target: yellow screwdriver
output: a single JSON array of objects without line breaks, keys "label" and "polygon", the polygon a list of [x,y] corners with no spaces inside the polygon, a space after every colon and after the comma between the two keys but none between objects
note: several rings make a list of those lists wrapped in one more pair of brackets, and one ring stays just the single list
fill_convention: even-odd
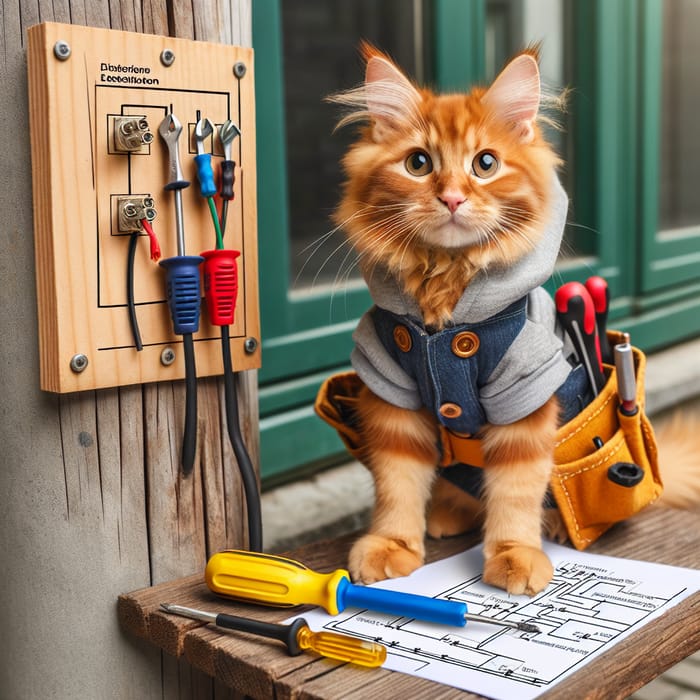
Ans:
[{"label": "yellow screwdriver", "polygon": [[161,603],[161,608],[166,612],[217,625],[224,628],[250,633],[281,641],[286,644],[289,655],[296,656],[307,650],[313,651],[327,658],[348,662],[367,667],[377,667],[382,665],[386,658],[386,648],[378,643],[331,632],[313,632],[303,618],[298,618],[288,625],[269,623],[222,613],[213,613],[173,604]]},{"label": "yellow screwdriver", "polygon": [[352,584],[347,571],[340,569],[327,574],[315,572],[298,562],[279,556],[239,550],[225,550],[210,557],[205,573],[207,585],[214,593],[243,601],[283,607],[305,604],[322,606],[329,614],[336,615],[347,607],[360,608],[447,625],[462,626],[471,621],[503,626],[531,633],[540,632],[536,625],[525,621],[502,620],[469,613],[465,602],[443,599]]}]

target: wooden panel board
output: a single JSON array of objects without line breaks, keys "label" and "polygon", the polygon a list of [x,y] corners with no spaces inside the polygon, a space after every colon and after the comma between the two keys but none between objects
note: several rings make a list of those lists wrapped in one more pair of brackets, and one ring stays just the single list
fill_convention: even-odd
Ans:
[{"label": "wooden panel board", "polygon": [[[238,125],[243,135],[233,143],[232,159],[237,162],[235,196],[229,207],[226,247],[242,251],[238,262],[239,290],[236,318],[231,331],[233,360],[236,370],[257,368],[260,364],[260,348],[246,353],[245,340],[260,338],[257,289],[256,196],[253,58],[251,49],[178,39],[46,22],[29,30],[30,115],[34,196],[41,386],[48,391],[66,392],[182,378],[185,371],[180,337],[173,335],[164,289],[164,270],[149,259],[147,238],[139,242],[134,265],[136,311],[144,348],[137,353],[126,306],[126,266],[130,234],[119,227],[119,197],[151,196],[158,214],[153,225],[159,237],[164,258],[178,255],[174,195],[163,189],[169,178],[167,150],[156,129],[170,111],[184,126],[178,145],[184,176],[192,185],[182,191],[186,254],[193,255],[215,248],[215,233],[207,205],[199,190],[194,162],[194,127],[197,119],[207,117],[218,126],[228,118]],[[222,374],[220,332],[203,311],[199,331],[195,336],[197,371],[200,376]],[[119,152],[115,143],[115,120],[127,115],[145,116],[154,140],[132,153]],[[223,155],[218,137],[206,144],[215,167]],[[79,353],[88,357],[87,369],[79,373],[71,370],[71,359]],[[53,51],[57,41],[67,42],[71,55],[59,61]],[[163,349],[173,348],[176,360],[166,367],[160,360]],[[159,57],[166,48],[176,56],[172,65],[164,66]],[[245,74],[237,78],[232,68],[237,64],[245,65]]]}]

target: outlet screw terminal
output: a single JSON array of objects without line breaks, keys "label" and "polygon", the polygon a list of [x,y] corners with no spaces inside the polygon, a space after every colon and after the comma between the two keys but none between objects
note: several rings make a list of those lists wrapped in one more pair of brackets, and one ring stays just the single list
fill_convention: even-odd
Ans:
[{"label": "outlet screw terminal", "polygon": [[148,146],[153,140],[154,136],[149,127],[146,116],[126,116],[124,117],[116,117],[114,123],[114,142],[116,150],[120,152],[136,152],[141,150],[144,146]]},{"label": "outlet screw terminal", "polygon": [[144,196],[131,196],[119,197],[117,200],[118,224],[118,229],[120,233],[143,232],[143,228],[141,221],[145,219],[150,223],[156,218],[157,213],[154,204],[154,200],[150,195]]}]

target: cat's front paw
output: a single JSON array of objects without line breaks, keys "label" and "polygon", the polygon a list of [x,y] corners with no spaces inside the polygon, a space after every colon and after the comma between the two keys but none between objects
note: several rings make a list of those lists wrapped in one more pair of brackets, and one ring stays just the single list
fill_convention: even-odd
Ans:
[{"label": "cat's front paw", "polygon": [[408,543],[402,540],[389,538],[377,535],[367,534],[358,540],[352,547],[349,557],[349,570],[353,581],[369,584],[389,578],[406,576],[422,565],[424,560],[424,553],[422,543]]},{"label": "cat's front paw", "polygon": [[484,582],[501,588],[514,595],[526,594],[532,596],[543,590],[553,578],[553,568],[548,558],[540,549],[511,542],[501,542],[490,548],[494,553],[485,552],[486,559],[484,567],[483,578]]}]

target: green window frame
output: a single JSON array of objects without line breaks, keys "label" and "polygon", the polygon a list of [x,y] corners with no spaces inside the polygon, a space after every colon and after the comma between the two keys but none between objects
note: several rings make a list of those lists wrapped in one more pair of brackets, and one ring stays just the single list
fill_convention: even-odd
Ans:
[{"label": "green window frame", "polygon": [[649,352],[700,333],[700,233],[677,240],[666,240],[659,236],[658,215],[659,174],[659,137],[661,125],[661,78],[663,18],[663,0],[619,0],[615,2],[595,0],[584,3],[571,2],[575,44],[574,112],[577,117],[575,132],[575,156],[577,185],[573,200],[578,222],[593,233],[598,242],[592,258],[562,271],[564,279],[582,279],[591,274],[600,274],[608,279],[613,300],[610,316],[613,325],[629,331],[635,343]]},{"label": "green window frame", "polygon": [[[700,225],[684,230],[680,236],[661,236],[659,229],[659,199],[656,195],[657,175],[659,171],[662,94],[662,64],[663,0],[646,0],[641,4],[640,23],[640,32],[645,50],[641,53],[643,81],[641,81],[640,110],[642,116],[640,145],[641,159],[641,204],[645,263],[641,279],[642,292],[650,292],[687,282],[697,282],[700,275]],[[691,287],[687,289],[697,297],[698,287]]]},{"label": "green window frame", "polygon": [[[588,0],[584,2],[565,1],[572,34],[572,113],[574,182],[571,236],[581,253],[576,259],[562,262],[549,285],[551,289],[565,281],[601,274],[608,280],[613,300],[610,315],[611,326],[631,331],[635,343],[648,350],[700,333],[700,236],[668,241],[657,235],[658,160],[660,117],[660,60],[662,48],[662,0]],[[282,44],[280,0],[255,0],[253,7],[253,44],[255,49],[258,174],[258,213],[263,367],[260,373],[261,456],[264,485],[344,457],[344,449],[336,433],[313,414],[313,400],[322,381],[333,372],[348,368],[354,327],[371,302],[363,285],[350,286],[340,303],[333,303],[326,292],[290,293]],[[437,88],[458,89],[484,78],[485,0],[435,0],[430,5],[435,36],[433,61]]]}]

